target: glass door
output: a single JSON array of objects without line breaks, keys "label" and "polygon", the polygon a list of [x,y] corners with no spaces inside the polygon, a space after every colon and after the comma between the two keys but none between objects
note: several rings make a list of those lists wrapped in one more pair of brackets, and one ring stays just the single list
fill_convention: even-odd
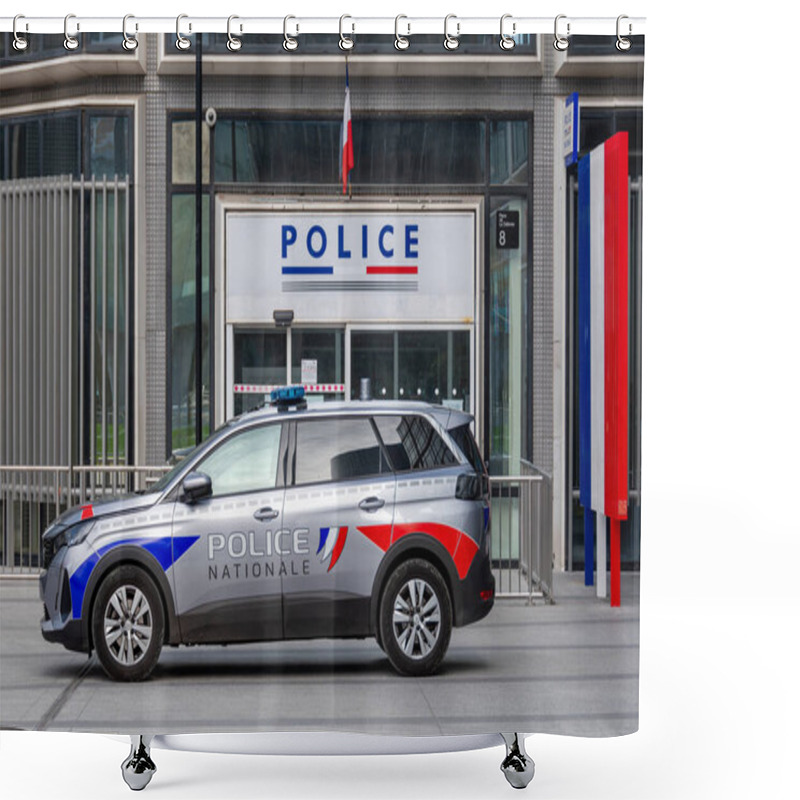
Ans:
[{"label": "glass door", "polygon": [[238,415],[262,404],[274,386],[286,384],[287,370],[287,329],[243,329],[235,328],[233,339],[233,403],[232,416]]},{"label": "glass door", "polygon": [[235,416],[258,406],[269,400],[269,394],[275,387],[298,384],[304,384],[309,404],[344,398],[344,330],[340,328],[246,328],[234,327],[233,335],[232,403],[228,403],[232,410],[229,416]]}]

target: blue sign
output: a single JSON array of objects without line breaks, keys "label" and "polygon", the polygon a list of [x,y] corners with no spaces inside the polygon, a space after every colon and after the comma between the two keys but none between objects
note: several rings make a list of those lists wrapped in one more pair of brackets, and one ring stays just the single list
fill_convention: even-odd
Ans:
[{"label": "blue sign", "polygon": [[579,142],[579,112],[578,93],[576,92],[568,96],[565,101],[563,111],[563,123],[562,127],[563,137],[563,153],[566,168],[577,162]]}]

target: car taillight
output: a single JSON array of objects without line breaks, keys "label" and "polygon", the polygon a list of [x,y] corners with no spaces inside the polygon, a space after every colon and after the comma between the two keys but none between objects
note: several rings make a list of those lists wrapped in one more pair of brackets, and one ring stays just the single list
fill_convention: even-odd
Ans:
[{"label": "car taillight", "polygon": [[490,600],[493,598],[494,592],[493,590],[485,590],[480,592],[480,599],[485,602]]}]

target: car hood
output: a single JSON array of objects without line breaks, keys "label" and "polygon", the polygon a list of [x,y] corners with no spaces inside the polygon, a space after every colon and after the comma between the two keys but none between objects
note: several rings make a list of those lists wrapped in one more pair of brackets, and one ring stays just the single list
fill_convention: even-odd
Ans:
[{"label": "car hood", "polygon": [[160,495],[156,494],[130,494],[96,502],[92,502],[70,508],[58,517],[52,525],[68,527],[82,520],[105,517],[113,515],[127,513],[152,506]]}]

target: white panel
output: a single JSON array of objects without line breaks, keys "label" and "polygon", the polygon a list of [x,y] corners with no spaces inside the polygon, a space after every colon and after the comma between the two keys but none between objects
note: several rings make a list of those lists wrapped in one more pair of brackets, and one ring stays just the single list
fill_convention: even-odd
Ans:
[{"label": "white panel", "polygon": [[[226,258],[227,280],[226,319],[228,323],[271,322],[274,309],[293,309],[295,322],[379,322],[395,320],[423,322],[473,322],[475,314],[475,216],[473,212],[387,211],[366,212],[229,212],[226,221]],[[318,270],[317,274],[301,272],[310,268]]]},{"label": "white panel", "polygon": [[604,471],[605,467],[604,438],[605,412],[604,405],[604,247],[604,148],[602,144],[590,154],[590,249],[591,256],[590,273],[590,338],[591,402],[591,485],[592,509],[604,514]]}]

